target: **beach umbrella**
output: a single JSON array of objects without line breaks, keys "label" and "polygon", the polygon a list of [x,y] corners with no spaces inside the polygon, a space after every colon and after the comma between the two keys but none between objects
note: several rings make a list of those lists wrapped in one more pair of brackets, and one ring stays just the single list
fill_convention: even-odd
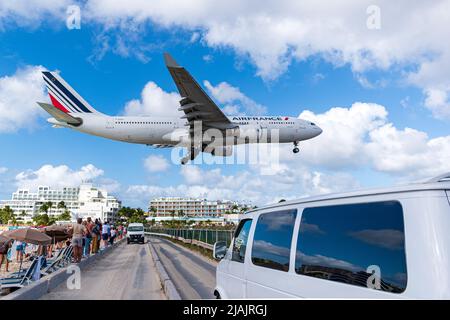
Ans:
[{"label": "beach umbrella", "polygon": [[[21,229],[17,229],[13,230],[5,231],[2,235],[21,242],[29,243],[37,245],[47,245],[51,244],[52,238],[45,234],[35,229],[27,228],[23,228]],[[23,259],[21,254],[21,256],[19,271],[20,273],[21,271]]]},{"label": "beach umbrella", "polygon": [[39,230],[49,236],[53,239],[53,241],[57,242],[68,239],[68,238],[72,236],[67,232],[67,227],[62,225],[52,225]]},{"label": "beach umbrella", "polygon": [[29,228],[23,228],[21,229],[17,229],[13,230],[5,231],[2,235],[18,241],[39,245],[48,245],[52,243],[52,238],[45,234],[35,229]]},{"label": "beach umbrella", "polygon": [[0,234],[0,245],[2,245],[11,241],[14,241],[11,238],[7,237],[2,234]]}]

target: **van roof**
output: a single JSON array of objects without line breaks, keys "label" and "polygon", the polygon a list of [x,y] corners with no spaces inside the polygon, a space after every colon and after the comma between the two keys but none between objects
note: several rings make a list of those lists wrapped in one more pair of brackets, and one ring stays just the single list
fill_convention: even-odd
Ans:
[{"label": "van roof", "polygon": [[143,226],[143,224],[141,223],[130,223],[127,225],[132,226]]},{"label": "van roof", "polygon": [[257,211],[263,209],[288,205],[329,200],[349,198],[363,196],[407,192],[434,190],[450,190],[450,172],[445,174],[444,174],[425,181],[388,187],[364,189],[360,190],[356,190],[338,193],[333,193],[314,196],[306,197],[280,203],[276,203],[267,205],[248,211],[248,213]]}]

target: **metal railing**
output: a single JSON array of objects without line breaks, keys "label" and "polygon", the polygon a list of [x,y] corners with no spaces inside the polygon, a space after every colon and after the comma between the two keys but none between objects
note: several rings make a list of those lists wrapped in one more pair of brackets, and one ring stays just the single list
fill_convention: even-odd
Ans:
[{"label": "metal railing", "polygon": [[218,241],[225,241],[229,245],[231,241],[233,236],[234,230],[225,230],[203,229],[193,229],[159,228],[146,228],[145,231],[150,233],[163,234],[168,235],[172,237],[179,238],[190,241],[191,243],[198,242],[207,244],[212,245]]}]

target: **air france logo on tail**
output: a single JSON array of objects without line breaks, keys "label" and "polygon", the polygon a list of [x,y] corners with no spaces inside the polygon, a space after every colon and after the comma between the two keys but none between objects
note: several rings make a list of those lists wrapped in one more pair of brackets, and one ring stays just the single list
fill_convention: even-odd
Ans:
[{"label": "air france logo on tail", "polygon": [[44,71],[43,76],[53,106],[66,113],[94,113],[95,111],[85,100],[58,75],[52,72]]}]

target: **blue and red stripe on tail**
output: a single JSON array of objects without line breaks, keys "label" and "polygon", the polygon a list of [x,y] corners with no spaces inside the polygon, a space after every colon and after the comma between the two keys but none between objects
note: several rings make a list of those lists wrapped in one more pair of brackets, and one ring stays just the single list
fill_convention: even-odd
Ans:
[{"label": "blue and red stripe on tail", "polygon": [[43,77],[53,106],[66,113],[99,113],[88,103],[68,84],[55,72],[43,71]]}]

